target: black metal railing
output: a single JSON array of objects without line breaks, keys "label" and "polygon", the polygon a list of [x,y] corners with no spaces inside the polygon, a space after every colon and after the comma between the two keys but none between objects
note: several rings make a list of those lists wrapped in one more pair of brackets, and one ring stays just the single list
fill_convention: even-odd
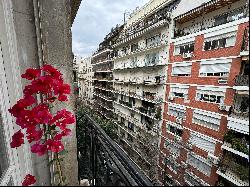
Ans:
[{"label": "black metal railing", "polygon": [[90,116],[86,115],[82,115],[77,117],[77,127],[78,149],[79,175],[79,180],[88,179],[91,186],[152,186],[152,182],[150,180],[142,171],[125,153],[104,131]]}]

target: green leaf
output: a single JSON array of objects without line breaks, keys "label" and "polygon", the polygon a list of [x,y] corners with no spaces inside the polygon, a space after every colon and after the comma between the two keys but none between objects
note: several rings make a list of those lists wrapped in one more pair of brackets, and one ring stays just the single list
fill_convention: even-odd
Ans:
[{"label": "green leaf", "polygon": [[70,151],[68,151],[64,149],[64,150],[58,153],[60,155],[64,155],[68,153]]}]

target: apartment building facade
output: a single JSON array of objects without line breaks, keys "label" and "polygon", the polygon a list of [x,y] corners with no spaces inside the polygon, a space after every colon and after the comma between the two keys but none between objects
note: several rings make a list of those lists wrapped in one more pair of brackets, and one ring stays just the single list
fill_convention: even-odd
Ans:
[{"label": "apartment building facade", "polygon": [[200,6],[174,18],[174,24],[171,38],[169,54],[170,56],[167,74],[167,80],[160,148],[161,152],[159,159],[159,175],[162,182],[167,185],[201,185],[205,186],[224,185],[249,185],[249,155],[249,107],[246,103],[249,99],[249,79],[247,73],[249,70],[249,45],[247,41],[249,32],[249,17],[247,1],[243,0],[213,0],[203,4]]},{"label": "apartment building facade", "polygon": [[91,58],[92,57],[82,58],[78,65],[78,78],[79,92],[79,96],[85,105],[90,106],[92,106],[93,102],[93,94],[94,88],[92,83],[92,79],[94,75],[91,62]]},{"label": "apartment building facade", "polygon": [[112,29],[110,33],[104,38],[104,41],[100,44],[98,49],[92,56],[91,62],[92,66],[92,70],[94,74],[93,77],[92,82],[94,89],[93,95],[94,101],[93,105],[95,110],[105,118],[110,119],[114,118],[113,111],[113,92],[112,94],[113,88],[113,55],[114,55],[112,47],[113,43],[115,40],[121,28],[120,26],[116,26],[118,27]]},{"label": "apartment building facade", "polygon": [[177,5],[179,1],[153,0],[134,13],[127,21],[119,34],[118,38],[113,46],[114,54],[113,82],[114,104],[114,110],[118,134],[119,138],[118,142],[128,154],[132,160],[136,162],[151,179],[157,179],[157,168],[159,149],[158,150],[159,134],[161,127],[162,120],[163,102],[165,87],[168,56],[169,24],[171,21],[171,12]]}]

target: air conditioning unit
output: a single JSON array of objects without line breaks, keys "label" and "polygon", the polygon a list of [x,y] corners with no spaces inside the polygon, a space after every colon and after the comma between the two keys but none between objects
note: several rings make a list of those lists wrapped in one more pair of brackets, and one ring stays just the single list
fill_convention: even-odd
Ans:
[{"label": "air conditioning unit", "polygon": [[221,111],[225,111],[229,112],[230,108],[230,106],[226,106],[225,104],[221,104],[220,103],[219,108]]},{"label": "air conditioning unit", "polygon": [[176,119],[176,123],[181,124],[182,124],[183,120],[183,118],[181,118],[177,117]]},{"label": "air conditioning unit", "polygon": [[192,53],[184,53],[183,56],[184,59],[192,58],[193,54],[192,56]]},{"label": "air conditioning unit", "polygon": [[209,153],[207,157],[207,161],[212,164],[216,165],[219,164],[219,158]]},{"label": "air conditioning unit", "polygon": [[228,80],[226,79],[219,79],[218,82],[218,84],[228,84]]}]

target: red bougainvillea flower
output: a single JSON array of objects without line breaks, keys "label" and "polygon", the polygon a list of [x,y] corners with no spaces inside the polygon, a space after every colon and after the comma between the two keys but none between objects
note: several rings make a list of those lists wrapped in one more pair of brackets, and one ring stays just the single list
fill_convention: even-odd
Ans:
[{"label": "red bougainvillea flower", "polygon": [[60,133],[59,133],[54,136],[54,140],[60,141],[64,136],[68,136],[71,135],[71,130],[66,128]]},{"label": "red bougainvillea flower", "polygon": [[55,153],[62,152],[60,151],[64,150],[64,146],[61,141],[49,139],[47,141],[48,150],[50,150]]},{"label": "red bougainvillea flower", "polygon": [[26,175],[23,182],[22,181],[22,186],[29,186],[33,184],[35,184],[36,180],[37,179],[33,176],[29,174],[27,175]]},{"label": "red bougainvillea flower", "polygon": [[32,109],[33,117],[33,118],[36,122],[41,124],[45,124],[49,123],[49,122],[53,117],[49,110],[49,107],[45,104],[42,103],[38,105]]},{"label": "red bougainvillea flower", "polygon": [[12,142],[10,143],[11,147],[11,148],[15,148],[20,147],[23,143],[24,145],[24,135],[21,131],[20,129],[19,131],[15,133],[12,137]]},{"label": "red bougainvillea flower", "polygon": [[24,110],[24,109],[33,104],[36,102],[35,98],[31,96],[27,96],[23,99],[19,99],[21,100],[17,101],[17,105],[16,103],[12,108],[8,110],[13,116],[18,117]]},{"label": "red bougainvillea flower", "polygon": [[29,144],[30,143],[34,141],[38,141],[42,138],[43,134],[43,131],[41,130],[36,131],[38,130],[31,130],[29,133],[27,132],[28,135],[26,136],[28,140]]},{"label": "red bougainvillea flower", "polygon": [[35,86],[31,85],[27,85],[27,87],[26,85],[23,91],[23,92],[25,96],[29,96],[30,94],[30,96],[38,92],[38,91]]},{"label": "red bougainvillea flower", "polygon": [[64,101],[68,101],[68,97],[65,95],[59,95],[58,100],[64,102]]},{"label": "red bougainvillea flower", "polygon": [[42,70],[48,73],[55,78],[57,78],[57,79],[61,77],[62,74],[56,69],[52,66],[50,65],[44,65],[42,68]]},{"label": "red bougainvillea flower", "polygon": [[51,92],[54,84],[53,82],[53,78],[50,76],[43,76],[39,78],[32,81],[32,83],[31,83],[34,88],[35,88],[36,92],[41,92],[39,93],[47,94]]},{"label": "red bougainvillea flower", "polygon": [[[61,73],[57,69],[50,65],[45,65],[40,69],[33,69],[31,68],[26,70],[22,77],[31,81],[32,82],[23,89],[24,97],[17,102],[9,111],[16,119],[16,124],[25,130],[25,135],[29,143],[35,142],[31,147],[31,151],[39,156],[43,156],[46,152],[50,151],[57,153],[64,150],[64,146],[61,141],[63,137],[71,135],[71,131],[68,127],[68,125],[75,123],[75,118],[74,114],[70,112],[65,109],[59,111],[53,116],[50,111],[49,104],[57,100],[63,102],[68,100],[68,96],[71,91],[70,85],[64,83]],[[21,146],[24,142],[24,135],[20,129],[19,131],[12,136],[11,148],[15,148]],[[27,176],[23,184],[28,185],[34,182],[36,180],[31,176]],[[45,134],[49,134],[54,137],[44,142],[41,137]],[[41,94],[41,103],[39,104],[36,99],[37,94]],[[47,125],[51,125],[53,128],[44,129],[40,124]]]},{"label": "red bougainvillea flower", "polygon": [[27,79],[28,80],[32,80],[40,76],[41,74],[41,70],[39,69],[38,69],[31,68],[27,69],[25,73],[21,75],[21,77]]},{"label": "red bougainvillea flower", "polygon": [[35,144],[31,146],[31,152],[34,153],[35,153],[39,156],[40,156],[44,155],[47,151],[47,146],[48,145],[44,144],[35,143]]},{"label": "red bougainvillea flower", "polygon": [[71,92],[71,90],[70,85],[66,84],[57,84],[54,88],[54,94],[57,95],[70,94]]}]

